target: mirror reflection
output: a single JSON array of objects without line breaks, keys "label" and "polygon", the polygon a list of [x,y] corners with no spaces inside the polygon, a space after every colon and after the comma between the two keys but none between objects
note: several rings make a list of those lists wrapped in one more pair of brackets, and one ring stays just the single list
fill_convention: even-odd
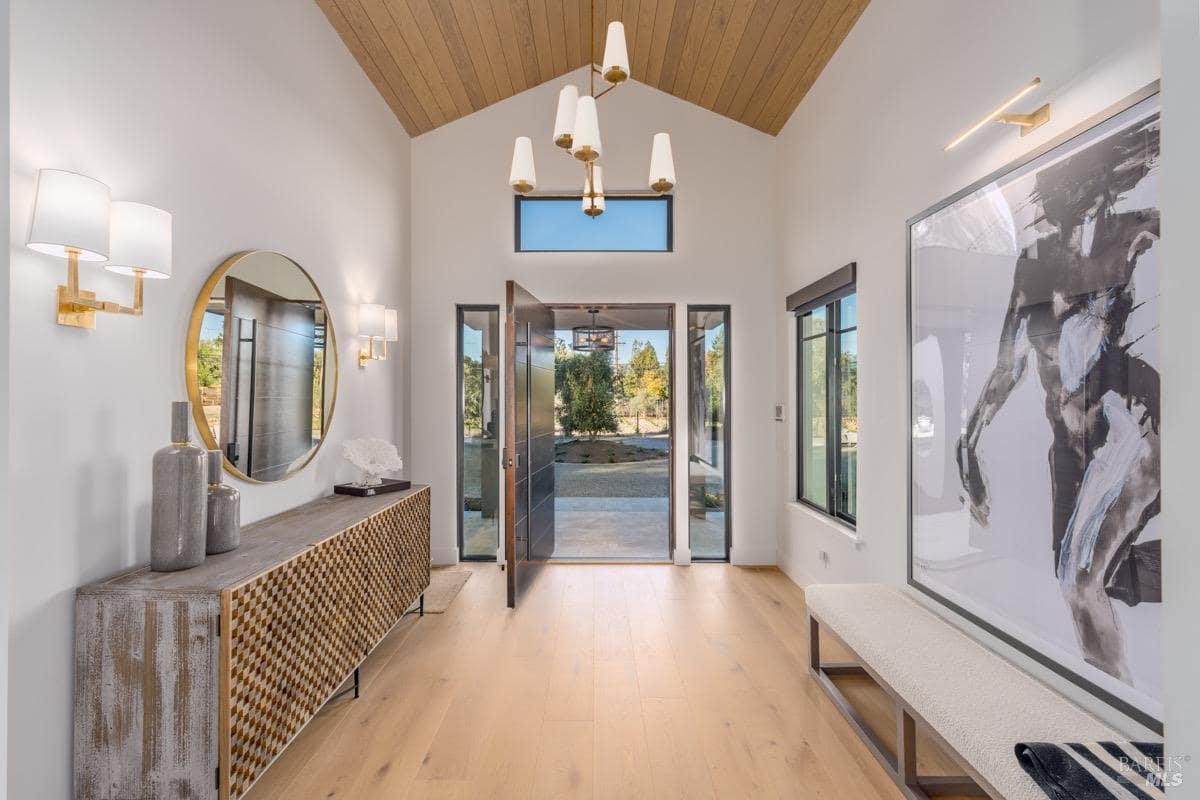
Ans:
[{"label": "mirror reflection", "polygon": [[208,446],[224,452],[228,471],[252,481],[269,482],[285,479],[305,466],[317,451],[329,426],[336,392],[337,356],[325,303],[315,283],[298,264],[277,252],[257,251],[229,258],[208,280],[197,302],[189,333],[188,384],[198,427]]}]

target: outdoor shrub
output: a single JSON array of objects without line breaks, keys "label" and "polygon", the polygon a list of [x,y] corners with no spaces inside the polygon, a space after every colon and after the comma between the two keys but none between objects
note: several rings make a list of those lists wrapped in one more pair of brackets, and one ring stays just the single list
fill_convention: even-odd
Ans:
[{"label": "outdoor shrub", "polygon": [[594,352],[586,355],[574,354],[560,354],[556,356],[555,375],[556,391],[561,402],[559,409],[559,422],[565,434],[570,435],[575,432],[586,433],[593,441],[598,433],[618,431],[615,410],[614,380],[610,355],[603,352]]}]

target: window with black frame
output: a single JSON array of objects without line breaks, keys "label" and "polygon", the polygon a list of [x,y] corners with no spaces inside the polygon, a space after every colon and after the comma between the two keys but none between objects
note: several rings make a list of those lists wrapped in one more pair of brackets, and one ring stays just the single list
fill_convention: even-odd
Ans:
[{"label": "window with black frame", "polygon": [[501,474],[499,456],[499,439],[500,388],[498,378],[500,351],[500,314],[498,305],[460,305],[457,310],[458,324],[457,384],[458,388],[458,485],[459,495],[458,542],[461,560],[495,560],[500,536]]},{"label": "window with black frame", "polygon": [[789,298],[789,308],[797,315],[797,430],[798,478],[797,497],[799,501],[851,525],[856,523],[858,424],[857,401],[858,370],[857,359],[857,304],[854,279],[854,264]]}]

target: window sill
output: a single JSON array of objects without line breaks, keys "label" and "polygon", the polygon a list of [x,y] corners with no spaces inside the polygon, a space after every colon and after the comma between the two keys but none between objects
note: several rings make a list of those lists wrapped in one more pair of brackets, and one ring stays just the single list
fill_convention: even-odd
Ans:
[{"label": "window sill", "polygon": [[845,537],[850,541],[855,549],[861,549],[865,546],[865,542],[857,531],[857,529],[845,521],[827,514],[799,501],[791,500],[785,503],[786,507],[797,511],[818,522],[822,523],[833,532]]}]

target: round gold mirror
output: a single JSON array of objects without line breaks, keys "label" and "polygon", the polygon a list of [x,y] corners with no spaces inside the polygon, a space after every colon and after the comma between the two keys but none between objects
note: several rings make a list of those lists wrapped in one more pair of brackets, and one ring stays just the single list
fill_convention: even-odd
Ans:
[{"label": "round gold mirror", "polygon": [[187,335],[186,382],[196,424],[207,447],[224,452],[226,469],[233,475],[252,482],[273,482],[289,478],[311,461],[325,437],[334,410],[338,365],[333,326],[321,293],[307,272],[291,259],[272,251],[252,251],[236,254],[220,265],[204,285],[194,307]]}]

